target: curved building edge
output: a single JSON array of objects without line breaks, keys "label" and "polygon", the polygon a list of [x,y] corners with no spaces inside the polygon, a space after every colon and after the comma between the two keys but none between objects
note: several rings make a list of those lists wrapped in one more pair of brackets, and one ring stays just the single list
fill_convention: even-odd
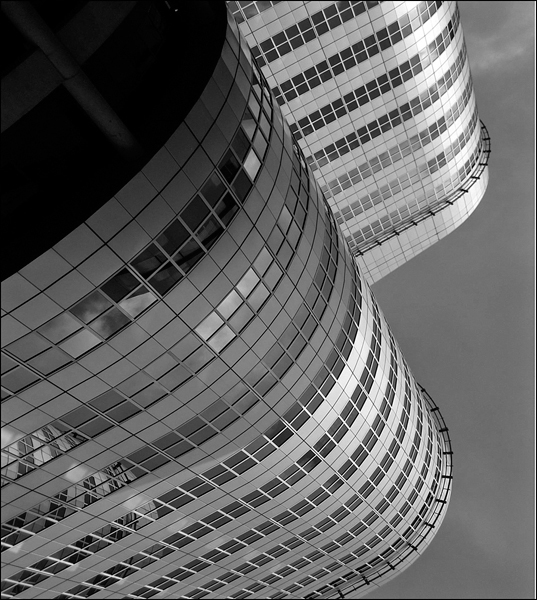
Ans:
[{"label": "curved building edge", "polygon": [[[335,2],[253,3],[245,8],[234,2],[228,2],[289,123],[369,283],[373,283],[449,233],[470,215],[484,194],[489,174],[482,173],[490,151],[488,135],[479,122],[457,2],[427,1],[413,3],[397,2],[341,3]],[[468,192],[477,177],[482,178],[481,185]]]},{"label": "curved building edge", "polygon": [[365,592],[410,565],[433,536],[444,516],[451,487],[451,446],[441,417],[430,399],[416,383],[320,191],[232,17],[228,16],[226,38],[218,64],[198,101],[172,136],[141,171],[72,233],[2,283],[3,497],[4,597],[69,599],[84,596],[147,598],[166,590],[165,597],[328,597],[351,585]]}]

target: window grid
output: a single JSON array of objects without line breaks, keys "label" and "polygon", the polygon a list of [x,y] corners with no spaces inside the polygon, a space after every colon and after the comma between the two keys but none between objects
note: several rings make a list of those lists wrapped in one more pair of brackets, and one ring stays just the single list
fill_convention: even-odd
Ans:
[{"label": "window grid", "polygon": [[[359,64],[407,37],[421,27],[442,5],[442,1],[424,1],[404,15],[398,21],[358,42],[351,47],[333,55],[301,73],[275,86],[272,91],[277,102],[281,106],[299,96]],[[263,67],[263,61],[252,52],[259,64]]]},{"label": "window grid", "polygon": [[449,47],[457,32],[461,20],[457,11],[453,18],[442,32],[424,49],[397,67],[343,96],[290,125],[290,129],[298,140],[322,128],[339,118],[367,104],[388,91],[394,90],[405,82],[415,77],[438,58]]},{"label": "window grid", "polygon": [[[409,101],[377,119],[372,121],[355,131],[335,141],[307,158],[310,167],[314,171],[348,153],[378,136],[389,131],[403,122],[415,117],[447,93],[454,83],[458,83],[458,78],[466,63],[466,53],[462,50],[457,60],[444,75],[438,81],[423,92]],[[472,92],[471,81],[469,77],[467,84]]]}]

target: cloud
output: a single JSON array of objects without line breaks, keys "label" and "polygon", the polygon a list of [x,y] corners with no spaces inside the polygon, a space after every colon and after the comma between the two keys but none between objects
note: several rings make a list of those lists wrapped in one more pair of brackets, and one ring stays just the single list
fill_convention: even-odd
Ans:
[{"label": "cloud", "polygon": [[[472,72],[474,75],[489,71],[502,71],[514,68],[524,55],[533,56],[534,38],[534,4],[526,2],[486,3],[486,9],[481,2],[461,2],[462,21],[470,59]],[[473,18],[488,21],[489,27],[485,28],[472,25]]]}]

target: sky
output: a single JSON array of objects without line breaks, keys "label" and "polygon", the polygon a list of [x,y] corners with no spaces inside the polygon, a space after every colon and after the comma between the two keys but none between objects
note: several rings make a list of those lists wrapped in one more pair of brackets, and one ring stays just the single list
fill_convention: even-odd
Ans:
[{"label": "sky", "polygon": [[491,135],[490,179],[487,192],[473,215],[451,234],[375,284],[372,289],[413,372],[439,406],[449,428],[454,452],[454,481],[451,501],[444,523],[423,556],[399,576],[366,597],[372,599],[456,598],[461,599],[534,598],[534,364],[534,267],[535,55],[535,6],[533,2],[486,2],[460,1],[459,5],[470,61],[479,114]]}]

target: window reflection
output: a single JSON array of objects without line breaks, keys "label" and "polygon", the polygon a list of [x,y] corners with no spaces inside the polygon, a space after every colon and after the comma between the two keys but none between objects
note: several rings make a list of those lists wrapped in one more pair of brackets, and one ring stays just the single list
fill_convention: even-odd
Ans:
[{"label": "window reflection", "polygon": [[2,386],[14,393],[19,391],[38,380],[39,377],[27,369],[21,366],[18,367],[2,377]]},{"label": "window reflection", "polygon": [[194,200],[190,202],[188,206],[181,213],[181,219],[187,224],[190,229],[194,232],[209,214],[209,209],[200,196],[195,196]]},{"label": "window reflection", "polygon": [[250,179],[254,180],[260,168],[261,164],[258,158],[253,149],[251,149],[244,163],[244,168],[247,173],[250,177]]},{"label": "window reflection", "polygon": [[100,339],[88,330],[84,329],[60,345],[62,349],[75,358],[77,358],[92,348],[101,343]]},{"label": "window reflection", "polygon": [[18,358],[25,361],[46,349],[50,347],[51,344],[40,336],[34,333],[30,333],[11,344],[6,349],[13,354]]},{"label": "window reflection", "polygon": [[140,283],[129,270],[124,269],[115,276],[100,288],[113,300],[117,302],[124,298],[128,293],[137,287]]},{"label": "window reflection", "polygon": [[233,290],[221,303],[218,307],[218,310],[223,317],[228,319],[243,302],[240,296]]},{"label": "window reflection", "polygon": [[210,205],[214,207],[223,194],[226,188],[216,172],[213,172],[201,190],[203,195]]},{"label": "window reflection", "polygon": [[91,323],[91,328],[98,333],[105,339],[107,339],[126,325],[130,323],[130,319],[118,309],[114,307],[109,311]]},{"label": "window reflection", "polygon": [[217,221],[214,217],[209,217],[211,218],[207,219],[196,233],[199,240],[204,244],[205,248],[209,249],[213,245],[223,232],[223,227]]},{"label": "window reflection", "polygon": [[127,298],[123,300],[119,303],[119,306],[134,318],[157,300],[156,296],[148,290],[145,286],[141,286]]},{"label": "window reflection", "polygon": [[71,309],[69,311],[79,318],[82,322],[87,323],[89,322],[101,314],[113,304],[110,301],[102,295],[99,291],[95,291],[88,296]]},{"label": "window reflection", "polygon": [[160,270],[155,276],[153,276],[149,282],[162,296],[184,276],[169,262],[165,267]]},{"label": "window reflection", "polygon": [[133,260],[131,264],[139,274],[146,278],[155,272],[166,260],[165,256],[158,249],[153,243],[150,246]]},{"label": "window reflection", "polygon": [[194,239],[190,239],[173,258],[184,272],[188,272],[205,254],[203,250]]},{"label": "window reflection", "polygon": [[185,227],[180,222],[176,220],[166,229],[164,233],[157,238],[158,243],[162,246],[167,253],[171,255],[189,238],[189,234]]},{"label": "window reflection", "polygon": [[68,356],[60,350],[56,348],[51,348],[28,362],[29,364],[44,374],[47,375],[71,362],[72,358]]},{"label": "window reflection", "polygon": [[80,323],[70,315],[67,313],[62,313],[41,327],[37,330],[44,336],[52,342],[56,343],[64,339],[69,335],[80,329],[82,327]]}]

